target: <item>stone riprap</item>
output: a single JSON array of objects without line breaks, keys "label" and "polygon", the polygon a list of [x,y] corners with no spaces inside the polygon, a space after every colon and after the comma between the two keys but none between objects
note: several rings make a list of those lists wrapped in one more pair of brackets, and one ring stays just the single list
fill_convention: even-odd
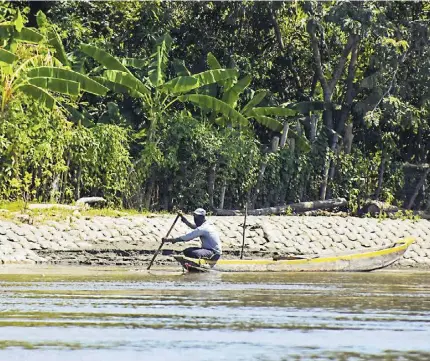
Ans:
[{"label": "stone riprap", "polygon": [[[140,265],[147,264],[174,220],[174,216],[133,216],[118,218],[111,217],[73,218],[63,222],[50,221],[43,224],[33,225],[4,220],[0,220],[0,263],[49,263],[125,265]],[[333,216],[328,217],[286,216],[248,216],[245,243],[245,257],[260,257],[295,253],[310,254],[363,249],[378,246],[383,246],[405,237],[412,236],[416,239],[405,254],[393,267],[430,268],[430,221],[424,219],[418,221],[345,217]],[[223,244],[224,257],[236,257],[239,253],[242,245],[243,217],[208,217],[220,231]],[[179,220],[170,235],[174,237],[185,233],[190,230]],[[186,244],[164,245],[172,252],[179,252],[183,247],[200,244],[195,241]],[[172,260],[168,255],[169,251],[165,251],[166,255],[157,257],[157,263],[164,264]]]}]

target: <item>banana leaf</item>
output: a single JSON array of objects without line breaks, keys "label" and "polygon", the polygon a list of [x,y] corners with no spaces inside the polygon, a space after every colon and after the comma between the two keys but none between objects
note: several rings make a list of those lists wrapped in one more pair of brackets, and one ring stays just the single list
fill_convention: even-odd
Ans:
[{"label": "banana leaf", "polygon": [[26,94],[34,99],[40,104],[51,110],[53,109],[55,104],[55,100],[54,97],[44,90],[36,86],[29,84],[24,84],[18,87],[18,89],[22,92]]},{"label": "banana leaf", "polygon": [[214,70],[219,69],[222,67],[214,55],[210,52],[209,52],[207,56],[207,63],[210,69]]},{"label": "banana leaf", "polygon": [[168,59],[168,54],[170,50],[172,42],[172,38],[167,34],[165,34],[156,40],[156,47],[151,57],[153,59],[149,66],[148,71],[148,77],[151,84],[155,87],[160,87],[164,82],[165,76],[165,72],[167,67]]},{"label": "banana leaf", "polygon": [[248,121],[245,117],[230,106],[222,101],[210,96],[198,94],[192,94],[188,95],[184,95],[177,98],[183,102],[189,101],[201,108],[205,110],[210,110],[221,114],[229,121],[233,124],[238,124],[242,126],[248,126]]},{"label": "banana leaf", "polygon": [[92,78],[109,89],[114,92],[119,93],[127,94],[134,97],[141,97],[141,94],[136,92],[132,90],[128,87],[122,85],[111,81],[105,78],[96,76]]},{"label": "banana leaf", "polygon": [[104,72],[104,77],[108,80],[126,87],[133,91],[138,93],[143,94],[149,95],[150,93],[149,89],[145,86],[146,85],[134,76],[128,73],[122,72],[120,71],[108,70]]},{"label": "banana leaf", "polygon": [[66,108],[69,113],[70,117],[70,118],[75,124],[79,125],[79,124],[84,126],[88,128],[91,128],[95,126],[95,124],[93,120],[82,113],[78,111],[78,110],[67,104],[63,104],[64,108]]},{"label": "banana leaf", "polygon": [[267,94],[267,92],[265,91],[258,91],[254,96],[243,108],[241,112],[242,114],[247,115],[248,115],[249,112],[262,101]]},{"label": "banana leaf", "polygon": [[43,77],[36,77],[28,79],[28,83],[40,88],[56,92],[73,96],[79,95],[80,89],[80,83],[73,81],[63,79]]},{"label": "banana leaf", "polygon": [[48,32],[48,42],[55,50],[56,58],[61,61],[62,64],[66,66],[70,66],[69,60],[68,59],[61,39],[57,32],[53,29]]},{"label": "banana leaf", "polygon": [[19,9],[18,10],[16,14],[15,19],[13,23],[15,27],[15,29],[20,33],[24,26],[24,21],[21,15],[21,13]]},{"label": "banana leaf", "polygon": [[4,25],[0,25],[0,39],[4,40],[8,40],[10,39],[30,43],[38,43],[43,40],[43,36],[39,33],[32,29],[26,27],[22,28],[20,32],[17,31],[14,25],[10,24],[6,24]]},{"label": "banana leaf", "polygon": [[11,52],[8,51],[0,48],[0,61],[8,64],[12,64],[17,58],[17,56]]},{"label": "banana leaf", "polygon": [[192,76],[181,76],[176,78],[175,78],[167,82],[162,85],[162,91],[169,92],[173,94],[177,94],[189,92],[189,91],[197,88],[200,86],[199,83],[198,79]]},{"label": "banana leaf", "polygon": [[81,44],[80,49],[81,51],[95,59],[98,62],[104,66],[109,70],[115,70],[123,72],[130,73],[130,71],[116,58],[107,52],[95,46],[87,44]]},{"label": "banana leaf", "polygon": [[311,150],[311,146],[309,142],[306,137],[302,136],[303,135],[298,135],[295,131],[290,128],[288,132],[288,137],[290,138],[294,138],[295,140],[297,149],[305,153],[309,152]]},{"label": "banana leaf", "polygon": [[148,61],[147,59],[129,58],[123,58],[122,60],[121,58],[121,63],[125,66],[129,66],[134,68],[141,69],[145,67],[148,63]]},{"label": "banana leaf", "polygon": [[191,74],[190,72],[185,65],[184,61],[175,58],[172,63],[177,76],[190,76]]},{"label": "banana leaf", "polygon": [[328,108],[328,104],[325,103],[321,101],[304,101],[302,102],[295,103],[289,104],[283,104],[280,106],[286,107],[290,109],[292,109],[302,114],[306,114],[312,111],[322,111]]},{"label": "banana leaf", "polygon": [[233,107],[235,107],[241,93],[248,87],[251,82],[252,78],[248,75],[247,75],[241,79],[228,90],[223,94],[222,100],[226,103]]},{"label": "banana leaf", "polygon": [[81,90],[90,93],[97,95],[105,95],[109,89],[101,84],[85,75],[76,72],[71,70],[61,68],[53,67],[38,67],[30,69],[27,73],[27,76],[31,78],[36,77],[43,77],[58,78],[73,81],[79,82]]},{"label": "banana leaf", "polygon": [[[212,70],[218,70],[222,68],[222,67],[214,55],[210,52],[209,52],[207,56],[207,61],[208,67]],[[232,82],[230,78],[229,79],[223,80],[218,81],[217,84],[218,84],[224,88],[224,92],[225,91],[231,87]]]},{"label": "banana leaf", "polygon": [[260,124],[273,131],[280,132],[282,132],[283,128],[283,124],[277,120],[273,118],[263,115],[254,115],[253,118]]},{"label": "banana leaf", "polygon": [[281,116],[283,117],[288,116],[292,116],[296,115],[296,111],[291,109],[278,107],[261,107],[257,108],[253,108],[250,112],[247,112],[251,115],[273,116]]},{"label": "banana leaf", "polygon": [[195,74],[192,76],[198,79],[199,85],[200,86],[202,86],[214,83],[218,83],[232,78],[237,79],[238,75],[238,71],[234,69],[218,69],[214,70],[211,70],[205,71],[201,73]]}]

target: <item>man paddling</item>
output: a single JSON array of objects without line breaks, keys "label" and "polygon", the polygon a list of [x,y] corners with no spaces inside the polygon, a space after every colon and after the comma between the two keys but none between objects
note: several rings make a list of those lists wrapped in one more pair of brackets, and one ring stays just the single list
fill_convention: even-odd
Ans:
[{"label": "man paddling", "polygon": [[206,211],[200,207],[193,212],[194,220],[195,225],[190,222],[180,213],[181,221],[194,230],[182,236],[175,238],[162,238],[163,243],[169,243],[186,242],[195,239],[199,236],[202,244],[201,248],[197,247],[190,247],[184,250],[183,252],[185,256],[193,258],[199,258],[210,259],[215,261],[219,259],[222,253],[222,248],[220,238],[217,230],[213,224],[210,221],[206,220]]}]

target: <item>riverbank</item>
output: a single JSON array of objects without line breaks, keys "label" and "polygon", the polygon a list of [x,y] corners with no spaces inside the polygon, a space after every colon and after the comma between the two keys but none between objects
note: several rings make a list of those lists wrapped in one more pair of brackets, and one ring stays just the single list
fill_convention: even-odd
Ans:
[{"label": "riverbank", "polygon": [[[140,266],[147,265],[163,237],[172,224],[175,216],[170,215],[148,216],[136,215],[123,217],[83,217],[75,216],[62,220],[47,220],[42,223],[28,224],[6,219],[0,220],[0,262],[4,264],[12,263],[80,265],[131,266]],[[424,220],[417,221],[329,216],[331,217],[283,216],[250,216],[247,220],[247,229],[245,235],[245,257],[267,257],[290,253],[298,253],[311,254],[363,249],[387,245],[404,237],[413,236],[416,240],[401,259],[391,267],[430,269],[430,221]],[[239,255],[243,237],[242,217],[232,216],[230,217],[209,217],[219,230],[222,238],[225,258],[233,258]],[[157,257],[157,265],[169,265],[173,261],[169,254],[180,252],[184,245],[165,245],[164,254]],[[179,221],[171,232],[173,237],[181,235],[188,231],[187,227]],[[186,245],[198,245],[198,242],[190,242]]]}]

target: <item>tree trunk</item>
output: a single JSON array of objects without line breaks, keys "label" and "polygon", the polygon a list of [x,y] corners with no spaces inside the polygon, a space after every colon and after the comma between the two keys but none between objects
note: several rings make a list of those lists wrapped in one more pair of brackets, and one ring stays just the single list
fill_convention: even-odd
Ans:
[{"label": "tree trunk", "polygon": [[382,190],[383,179],[385,170],[386,158],[384,154],[383,153],[379,168],[378,173],[378,181],[377,188],[375,194],[376,201],[377,199],[378,201]]},{"label": "tree trunk", "polygon": [[289,147],[291,153],[294,153],[295,149],[295,140],[294,138],[290,138],[288,141]]},{"label": "tree trunk", "polygon": [[69,150],[66,163],[66,169],[63,173],[61,188],[60,199],[60,203],[64,201],[64,195],[67,183],[68,173],[70,171],[71,153]]},{"label": "tree trunk", "polygon": [[421,177],[420,180],[415,188],[414,192],[409,201],[406,207],[407,210],[411,209],[414,204],[415,200],[418,195],[420,190],[423,186],[430,172],[430,165],[428,165],[428,167],[424,173]]},{"label": "tree trunk", "polygon": [[214,192],[215,188],[216,172],[216,163],[209,167],[208,176],[208,185],[209,205],[212,210],[214,207]]},{"label": "tree trunk", "polygon": [[330,155],[328,155],[328,159],[326,159],[324,164],[322,176],[323,180],[322,181],[320,189],[320,200],[325,200],[326,196],[328,180],[328,176],[329,172],[331,159],[330,160]]},{"label": "tree trunk", "polygon": [[80,198],[80,188],[82,172],[82,166],[80,161],[77,173],[76,182],[75,195],[75,200]]},{"label": "tree trunk", "polygon": [[50,198],[50,202],[53,203],[57,202],[59,201],[58,194],[59,196],[60,186],[60,182],[61,174],[55,174],[54,177],[51,187]]},{"label": "tree trunk", "polygon": [[[317,24],[314,19],[308,21],[307,30],[311,39],[311,44],[316,73],[320,82],[323,92],[323,99],[327,104],[331,104],[332,96],[334,89],[342,74],[349,54],[358,41],[358,37],[354,34],[350,34],[347,42],[345,46],[330,80],[327,79],[324,74],[323,67],[319,45],[319,41],[316,35]],[[327,149],[327,151],[335,149],[337,142],[337,135],[333,131],[333,113],[331,107],[330,107],[323,112],[323,120],[328,132],[330,145]],[[331,155],[328,153],[328,158],[324,164],[322,175],[323,180],[322,181],[320,191],[320,199],[323,200],[326,198],[327,187],[329,176],[329,171],[331,163]]]},{"label": "tree trunk", "polygon": [[317,132],[317,125],[318,117],[314,114],[310,116],[310,140],[312,144],[315,141]]},{"label": "tree trunk", "polygon": [[169,184],[169,180],[167,177],[163,183],[163,190],[161,196],[161,208],[164,210],[169,210],[170,188]]},{"label": "tree trunk", "polygon": [[358,47],[359,43],[357,39],[353,44],[351,51],[351,59],[348,68],[348,73],[346,81],[347,90],[346,91],[345,100],[341,110],[341,113],[336,128],[336,132],[333,136],[331,147],[332,153],[334,157],[330,162],[331,163],[330,170],[328,174],[327,187],[333,179],[335,174],[336,164],[336,158],[339,152],[338,147],[339,135],[344,133],[345,124],[349,114],[351,110],[353,99],[353,82],[355,77],[357,61],[358,57]]},{"label": "tree trunk", "polygon": [[351,153],[353,138],[353,125],[352,123],[348,123],[345,128],[344,143],[344,151],[346,154],[350,154]]},{"label": "tree trunk", "polygon": [[289,123],[287,122],[285,122],[283,126],[283,131],[280,142],[280,147],[282,150],[285,146],[287,140],[289,128]]},{"label": "tree trunk", "polygon": [[276,137],[273,137],[271,145],[271,152],[275,153],[278,149],[279,143],[279,137],[275,136]]},{"label": "tree trunk", "polygon": [[260,190],[261,184],[263,180],[265,171],[267,166],[267,155],[263,160],[261,164],[257,180],[255,190],[252,196],[252,199],[250,203],[250,209],[254,209]]},{"label": "tree trunk", "polygon": [[143,200],[143,208],[147,210],[149,210],[151,205],[152,194],[154,189],[155,182],[154,175],[152,175],[149,180],[146,188]]},{"label": "tree trunk", "polygon": [[[287,205],[283,206],[264,208],[260,209],[248,210],[248,215],[281,215],[286,213],[289,209],[293,212],[299,213],[304,212],[318,210],[325,210],[337,208],[342,207],[346,207],[348,204],[347,200],[343,198],[332,199],[323,201],[301,202]],[[237,210],[226,210],[216,209],[215,212],[216,215],[224,216],[228,216],[241,215],[243,211]]]},{"label": "tree trunk", "polygon": [[221,189],[220,202],[219,209],[223,209],[224,208],[224,204],[226,189],[227,188],[226,184],[226,180],[224,180],[223,183],[223,185]]},{"label": "tree trunk", "polygon": [[[274,7],[273,9],[274,3],[272,2],[270,7],[269,8],[270,16],[271,20],[275,33],[275,34],[282,56],[286,56],[285,53],[285,48],[282,37],[281,31],[277,20],[275,14]],[[286,60],[287,66],[291,73],[295,82],[296,87],[298,91],[302,94],[304,93],[301,81],[299,76],[294,66],[290,57],[289,56]]]}]

